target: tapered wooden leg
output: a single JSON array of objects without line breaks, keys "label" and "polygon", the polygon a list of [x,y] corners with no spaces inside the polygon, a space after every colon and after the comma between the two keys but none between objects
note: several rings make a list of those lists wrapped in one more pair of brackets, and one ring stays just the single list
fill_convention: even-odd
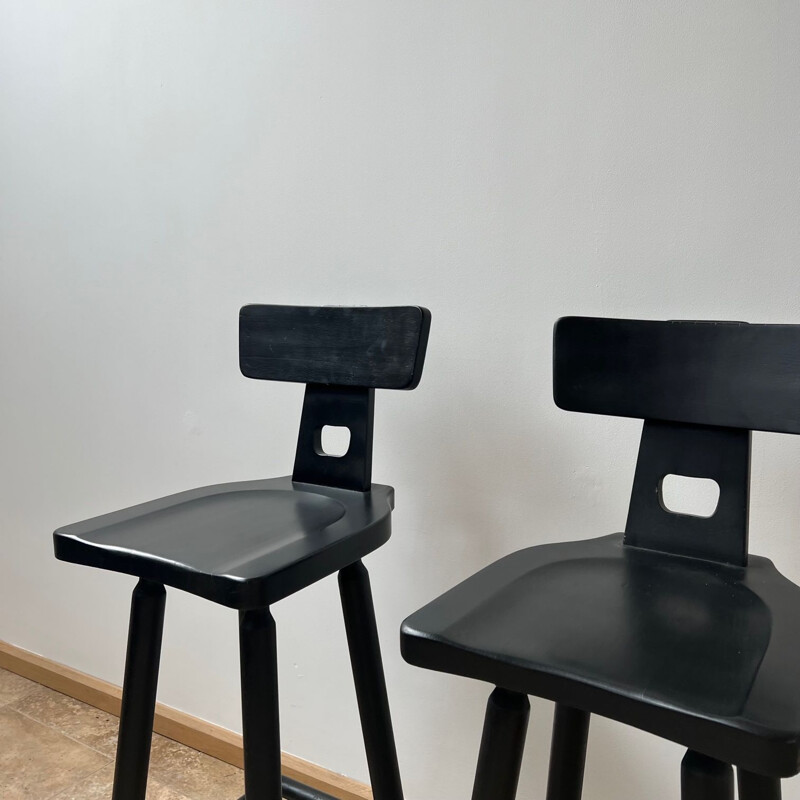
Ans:
[{"label": "tapered wooden leg", "polygon": [[555,709],[546,800],[581,800],[590,716],[588,712],[557,704]]},{"label": "tapered wooden leg", "polygon": [[527,729],[530,706],[527,696],[497,687],[490,696],[487,705],[473,792],[471,800],[514,800],[517,789]]},{"label": "tapered wooden leg", "polygon": [[374,800],[403,800],[403,795],[378,636],[368,571],[360,561],[340,570],[338,578],[346,632]]},{"label": "tapered wooden leg", "polygon": [[249,800],[281,800],[281,755],[280,746],[276,634],[275,623],[267,608],[239,612],[240,656],[244,757],[245,797]]},{"label": "tapered wooden leg", "polygon": [[733,800],[733,772],[732,767],[717,760],[693,751],[689,750],[683,758],[681,766],[681,800]]},{"label": "tapered wooden leg", "polygon": [[781,800],[781,788],[780,779],[767,777],[746,771],[737,767],[738,789],[739,800]]},{"label": "tapered wooden leg", "polygon": [[133,591],[130,620],[113,791],[112,800],[145,800],[161,650],[166,592],[163,585],[141,579]]}]

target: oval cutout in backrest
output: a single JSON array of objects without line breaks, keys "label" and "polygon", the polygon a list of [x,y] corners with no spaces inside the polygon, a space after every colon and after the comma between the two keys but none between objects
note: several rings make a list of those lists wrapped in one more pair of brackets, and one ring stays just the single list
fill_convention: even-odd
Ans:
[{"label": "oval cutout in backrest", "polygon": [[668,512],[706,518],[713,516],[717,509],[720,493],[720,488],[717,482],[709,478],[696,478],[673,474],[668,474],[662,480],[659,489],[659,497],[663,508]]},{"label": "oval cutout in backrest", "polygon": [[321,455],[325,455],[335,457],[343,457],[349,450],[351,438],[351,433],[348,427],[342,426],[336,426],[324,425],[321,431],[320,438],[320,444],[322,451]]}]

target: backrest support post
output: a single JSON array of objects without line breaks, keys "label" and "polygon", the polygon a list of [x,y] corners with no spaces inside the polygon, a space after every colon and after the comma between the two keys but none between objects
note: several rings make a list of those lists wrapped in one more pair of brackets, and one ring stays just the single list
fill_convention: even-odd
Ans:
[{"label": "backrest support post", "polygon": [[[318,384],[307,384],[305,393],[292,480],[296,482],[330,486],[357,491],[369,491],[371,484],[374,406],[374,389],[361,387],[329,386]],[[347,452],[340,456],[326,454],[322,447],[322,429],[326,426],[344,427],[350,431],[350,442]]]},{"label": "backrest support post", "polygon": [[[633,546],[743,566],[747,564],[751,434],[748,430],[645,420],[625,531],[625,544]],[[662,481],[669,474],[712,479],[719,485],[720,492],[717,507],[713,515],[707,518],[672,512],[663,504]]]}]

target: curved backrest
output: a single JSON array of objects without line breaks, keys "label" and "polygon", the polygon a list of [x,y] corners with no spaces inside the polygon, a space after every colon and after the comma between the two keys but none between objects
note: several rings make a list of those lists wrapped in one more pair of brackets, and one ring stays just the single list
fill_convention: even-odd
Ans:
[{"label": "curved backrest", "polygon": [[[569,317],[557,321],[554,333],[554,399],[562,409],[645,419],[625,532],[625,544],[739,565],[747,564],[750,457],[750,430],[800,433],[800,325],[754,325],[732,322],[654,321]],[[715,480],[720,490],[717,508],[709,518],[671,512],[663,499],[663,478],[671,474]]]},{"label": "curved backrest", "polygon": [[656,420],[787,433],[800,433],[800,325],[751,324],[728,322],[660,321],[567,317],[556,322],[554,337],[554,397],[557,405],[566,410]]},{"label": "curved backrest", "polygon": [[[294,481],[367,492],[371,486],[374,389],[414,389],[420,381],[427,345],[431,316],[427,309],[414,306],[377,308],[279,306],[275,305],[247,305],[240,310],[240,369],[245,376],[258,379],[306,383],[306,389],[292,477]],[[324,427],[348,428],[350,441],[347,451],[339,456],[326,453],[322,442]]]},{"label": "curved backrest", "polygon": [[421,377],[431,318],[429,310],[415,306],[376,308],[354,307],[317,307],[262,305],[247,305],[240,310],[240,369],[249,378],[330,385],[393,389],[414,389]]}]

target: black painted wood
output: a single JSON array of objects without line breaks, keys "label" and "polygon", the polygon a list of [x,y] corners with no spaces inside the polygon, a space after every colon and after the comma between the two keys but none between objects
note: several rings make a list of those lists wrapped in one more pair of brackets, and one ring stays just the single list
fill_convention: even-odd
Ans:
[{"label": "black painted wood", "polygon": [[379,642],[369,575],[363,563],[357,562],[340,571],[338,578],[344,620],[372,789],[374,800],[404,800]]},{"label": "black painted wood", "polygon": [[556,322],[554,338],[554,394],[556,405],[567,410],[628,417],[788,433],[800,433],[800,325],[751,325],[731,322],[653,321],[567,317]]},{"label": "black painted wood", "polygon": [[517,790],[528,724],[530,705],[527,696],[496,687],[488,699],[472,796],[472,800],[514,800]]},{"label": "black painted wood", "polygon": [[245,797],[261,800],[281,800],[281,761],[276,626],[270,611],[265,608],[239,612],[240,662],[242,705]]},{"label": "black painted wood", "polygon": [[431,318],[429,310],[419,307],[361,308],[250,305],[242,308],[240,314],[240,366],[243,374],[251,378],[319,384],[394,389],[414,389],[421,377]]},{"label": "black painted wood", "polygon": [[554,716],[546,800],[581,800],[583,784],[590,718],[589,713],[557,703]]},{"label": "black painted wood", "polygon": [[59,529],[54,536],[56,555],[58,559],[139,576],[187,591],[226,606],[240,609],[265,607],[353,563],[385,543],[390,536],[394,491],[388,486],[373,483],[368,493],[293,482],[290,477],[214,485],[176,494]]},{"label": "black painted wood", "polygon": [[738,800],[781,800],[781,787],[779,779],[760,775],[737,768]]},{"label": "black painted wood", "polygon": [[733,800],[733,772],[730,766],[701,754],[690,750],[685,755],[681,764],[681,800]]},{"label": "black painted wood", "polygon": [[[362,492],[370,490],[372,457],[374,406],[374,390],[370,388],[356,387],[328,386],[309,384],[306,389],[293,474],[293,480],[297,482],[338,487]],[[326,455],[322,445],[322,431],[325,426],[346,427],[350,432],[350,443],[347,452],[341,456]]]},{"label": "black painted wood", "polygon": [[[800,650],[800,588],[782,576],[769,560],[747,554],[750,427],[796,432],[800,403],[800,326],[752,326],[730,323],[664,323],[566,318],[555,329],[554,376],[556,402],[573,410],[646,418],[625,534],[587,538],[530,548],[513,553],[483,569],[408,618],[401,628],[401,650],[406,661],[421,667],[465,676],[614,719],[673,741],[724,764],[736,764],[755,800],[759,790],[778,792],[776,779],[796,775],[800,766]],[[662,506],[662,479],[670,473],[715,479],[721,487],[718,508],[709,520],[671,513]],[[689,770],[689,797],[727,797],[729,779],[715,778],[714,794],[699,794],[704,777]],[[580,762],[581,736],[566,748],[571,758]]]},{"label": "black painted wood", "polygon": [[[731,428],[719,428],[653,421],[645,421],[643,430],[625,533],[625,544],[678,554],[742,565],[747,564],[750,458],[750,431]],[[707,518],[672,512],[665,507],[662,497],[662,479],[668,474],[715,479],[721,490],[715,514]]]},{"label": "black painted wood", "polygon": [[612,718],[757,773],[779,778],[795,775],[800,761],[800,643],[796,626],[800,615],[800,589],[781,575],[769,560],[751,554],[747,568],[623,545],[622,533],[603,537],[527,548],[509,555],[473,575],[408,618],[402,625],[401,648],[405,660],[420,667],[466,676]]},{"label": "black painted wood", "polygon": [[166,592],[163,585],[141,579],[133,591],[124,679],[112,800],[145,800],[162,640]]}]

